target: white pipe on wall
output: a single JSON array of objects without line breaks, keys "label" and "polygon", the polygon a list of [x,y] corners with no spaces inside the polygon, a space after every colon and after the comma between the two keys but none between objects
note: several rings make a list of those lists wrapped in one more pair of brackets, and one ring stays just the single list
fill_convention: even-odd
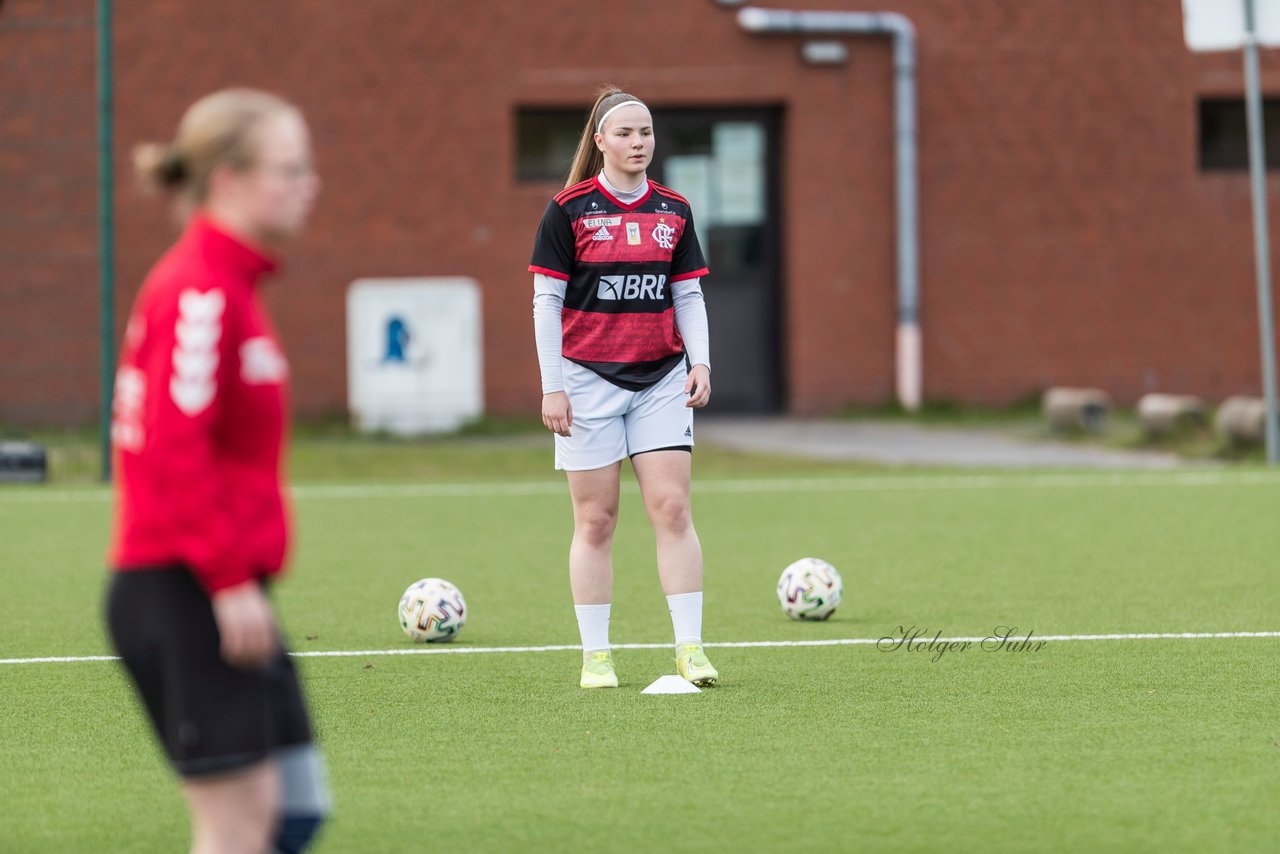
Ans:
[{"label": "white pipe on wall", "polygon": [[916,412],[922,401],[923,366],[919,308],[919,269],[915,57],[915,30],[910,20],[901,14],[890,12],[801,11],[747,7],[738,11],[738,23],[743,30],[753,33],[852,34],[892,35],[894,48],[895,172],[898,314],[895,364],[897,397],[901,407]]}]

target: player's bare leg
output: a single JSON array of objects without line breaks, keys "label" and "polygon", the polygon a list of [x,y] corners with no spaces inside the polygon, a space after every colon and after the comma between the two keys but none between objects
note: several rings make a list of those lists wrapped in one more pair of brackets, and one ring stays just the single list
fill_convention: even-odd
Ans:
[{"label": "player's bare leg", "polygon": [[685,451],[656,451],[637,455],[632,459],[648,516],[655,532],[659,577],[670,608],[675,636],[677,669],[680,675],[696,685],[706,686],[715,685],[719,675],[704,654],[701,636],[703,564],[701,547],[692,521],[690,495],[691,454]]},{"label": "player's bare leg", "polygon": [[691,454],[685,451],[655,451],[636,455],[632,460],[643,498],[646,511],[653,527],[656,539],[658,568],[662,589],[668,596],[702,591],[702,550],[692,521],[690,500]]},{"label": "player's bare leg", "polygon": [[574,533],[569,556],[571,589],[583,644],[584,662],[580,683],[582,687],[617,687],[617,681],[608,636],[612,590],[612,543],[618,515],[620,462],[599,469],[567,472],[574,513]]},{"label": "player's bare leg", "polygon": [[183,791],[191,811],[193,823],[192,854],[231,854],[235,852],[254,852],[267,850],[280,814],[281,804],[281,782],[274,762],[265,761],[248,769],[231,774],[203,779],[186,779],[183,783]]},{"label": "player's bare leg", "polygon": [[574,514],[574,531],[569,560],[571,588],[575,605],[609,604],[612,593],[612,543],[618,515],[620,462],[603,468],[585,471],[572,471],[567,473]]}]

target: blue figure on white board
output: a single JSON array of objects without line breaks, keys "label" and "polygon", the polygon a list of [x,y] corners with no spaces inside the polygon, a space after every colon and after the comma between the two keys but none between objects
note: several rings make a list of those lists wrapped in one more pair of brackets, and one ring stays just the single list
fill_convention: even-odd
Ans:
[{"label": "blue figure on white board", "polygon": [[381,361],[382,364],[395,363],[405,364],[408,360],[408,350],[412,336],[407,323],[399,315],[392,315],[386,323],[386,338],[385,353]]}]

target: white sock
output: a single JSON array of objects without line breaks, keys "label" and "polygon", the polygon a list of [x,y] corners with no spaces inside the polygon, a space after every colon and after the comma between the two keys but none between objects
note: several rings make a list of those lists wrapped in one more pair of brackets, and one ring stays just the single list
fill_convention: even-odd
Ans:
[{"label": "white sock", "polygon": [[677,646],[687,643],[702,644],[701,634],[703,595],[700,591],[691,593],[672,595],[666,597],[669,607]]},{"label": "white sock", "polygon": [[590,605],[574,605],[581,637],[584,654],[596,651],[607,651],[611,649],[609,639],[609,626],[611,603]]}]

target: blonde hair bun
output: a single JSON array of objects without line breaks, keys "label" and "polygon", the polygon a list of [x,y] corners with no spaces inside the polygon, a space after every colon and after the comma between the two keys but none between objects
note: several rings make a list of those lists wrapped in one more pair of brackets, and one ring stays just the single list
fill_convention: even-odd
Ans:
[{"label": "blonde hair bun", "polygon": [[180,188],[188,177],[188,170],[182,156],[170,145],[155,143],[146,143],[136,146],[134,153],[134,164],[136,172],[144,185],[152,189],[165,191]]}]

